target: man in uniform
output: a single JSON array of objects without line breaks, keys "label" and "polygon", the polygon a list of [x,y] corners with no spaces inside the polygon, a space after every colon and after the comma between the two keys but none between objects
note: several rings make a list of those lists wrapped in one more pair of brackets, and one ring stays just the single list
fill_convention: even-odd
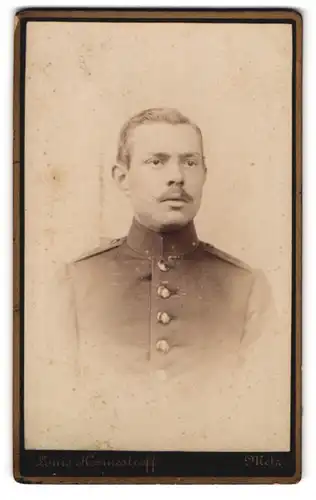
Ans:
[{"label": "man in uniform", "polygon": [[[71,268],[75,304],[79,367],[85,390],[98,406],[90,417],[94,423],[90,432],[90,442],[94,442],[99,435],[96,429],[103,428],[101,448],[134,449],[214,449],[229,446],[230,435],[227,426],[233,411],[242,423],[244,417],[237,404],[245,390],[246,377],[242,367],[247,365],[247,357],[256,341],[267,333],[264,326],[271,312],[270,290],[263,275],[211,245],[199,240],[193,221],[199,209],[207,171],[203,150],[202,134],[199,127],[175,109],[156,108],[143,111],[130,119],[122,128],[116,162],[112,170],[113,179],[130,199],[135,215],[127,236],[81,258],[72,264]],[[212,445],[208,440],[208,427],[212,428]]]}]

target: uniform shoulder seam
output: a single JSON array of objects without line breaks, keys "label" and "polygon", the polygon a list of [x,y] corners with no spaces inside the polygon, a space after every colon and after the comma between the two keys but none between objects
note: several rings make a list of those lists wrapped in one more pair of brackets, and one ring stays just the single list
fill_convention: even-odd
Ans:
[{"label": "uniform shoulder seam", "polygon": [[109,241],[106,245],[103,245],[91,251],[81,255],[81,256],[73,261],[74,263],[78,263],[99,255],[113,249],[117,248],[122,245],[125,241],[127,237],[120,237],[122,238],[117,238]]},{"label": "uniform shoulder seam", "polygon": [[208,243],[202,242],[204,248],[207,252],[224,261],[237,267],[251,272],[252,270],[250,266],[244,262],[235,257],[212,245]]}]

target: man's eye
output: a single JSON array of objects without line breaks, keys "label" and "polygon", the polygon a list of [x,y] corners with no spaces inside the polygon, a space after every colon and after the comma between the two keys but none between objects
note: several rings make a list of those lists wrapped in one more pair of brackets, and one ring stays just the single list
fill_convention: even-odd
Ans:
[{"label": "man's eye", "polygon": [[197,162],[195,160],[189,159],[185,161],[185,164],[190,167],[193,167],[197,165]]},{"label": "man's eye", "polygon": [[147,164],[150,164],[156,166],[162,165],[163,163],[161,159],[157,158],[150,158],[144,162]]},{"label": "man's eye", "polygon": [[161,162],[161,160],[157,159],[153,159],[152,158],[151,163],[156,166],[160,164]]}]

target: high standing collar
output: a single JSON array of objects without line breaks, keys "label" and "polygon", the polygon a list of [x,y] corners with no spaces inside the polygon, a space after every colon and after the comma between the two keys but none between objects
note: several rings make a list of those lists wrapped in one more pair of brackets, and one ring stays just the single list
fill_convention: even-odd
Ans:
[{"label": "high standing collar", "polygon": [[164,256],[180,256],[194,251],[197,247],[199,242],[193,221],[192,221],[186,226],[176,231],[166,232],[156,232],[142,225],[137,221],[134,218],[127,237],[127,245],[135,251],[143,254],[149,256],[163,257]]}]

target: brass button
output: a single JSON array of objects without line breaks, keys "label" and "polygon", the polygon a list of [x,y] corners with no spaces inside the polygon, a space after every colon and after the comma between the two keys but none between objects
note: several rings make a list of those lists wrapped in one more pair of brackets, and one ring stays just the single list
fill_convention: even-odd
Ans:
[{"label": "brass button", "polygon": [[165,354],[169,353],[170,347],[168,343],[165,339],[160,339],[162,340],[157,341],[156,346],[157,351],[161,352]]},{"label": "brass button", "polygon": [[157,290],[158,296],[165,299],[170,297],[171,295],[171,294],[170,290],[166,287],[162,285],[160,285]]},{"label": "brass button", "polygon": [[164,260],[159,260],[157,264],[159,269],[164,272],[165,272],[169,270],[169,267]]},{"label": "brass button", "polygon": [[168,313],[164,312],[158,312],[157,317],[158,322],[159,322],[165,325],[169,324],[171,320],[171,318]]}]

